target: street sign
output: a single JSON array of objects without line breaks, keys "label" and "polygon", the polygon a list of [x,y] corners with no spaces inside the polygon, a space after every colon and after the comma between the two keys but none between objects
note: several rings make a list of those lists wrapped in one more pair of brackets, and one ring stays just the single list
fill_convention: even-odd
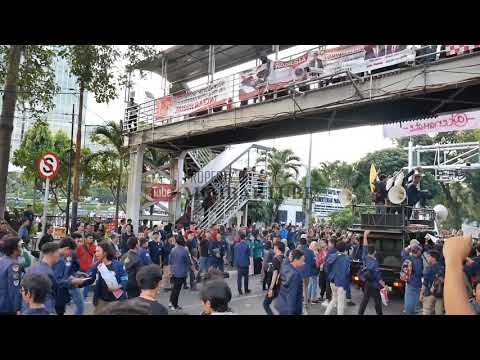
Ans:
[{"label": "street sign", "polygon": [[50,180],[56,177],[60,169],[60,159],[55,153],[51,152],[47,152],[39,159],[38,164],[39,176],[45,180],[45,190],[44,205],[42,223],[42,236],[45,235],[46,225],[46,220],[48,204],[49,190]]},{"label": "street sign", "polygon": [[55,154],[51,152],[48,152],[39,159],[38,164],[39,176],[44,180],[50,180],[54,178],[58,173],[60,169],[60,158]]}]

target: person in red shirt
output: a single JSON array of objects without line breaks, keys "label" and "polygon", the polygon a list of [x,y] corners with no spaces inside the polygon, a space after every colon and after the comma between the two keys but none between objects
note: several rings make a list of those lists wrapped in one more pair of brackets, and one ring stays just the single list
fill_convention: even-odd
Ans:
[{"label": "person in red shirt", "polygon": [[[96,253],[96,247],[94,243],[94,234],[90,233],[86,235],[85,240],[83,240],[83,244],[78,245],[76,250],[80,265],[80,271],[87,273],[92,265],[94,261],[95,251]],[[88,293],[91,286],[85,286],[83,291],[83,295],[85,299],[88,297]]]}]

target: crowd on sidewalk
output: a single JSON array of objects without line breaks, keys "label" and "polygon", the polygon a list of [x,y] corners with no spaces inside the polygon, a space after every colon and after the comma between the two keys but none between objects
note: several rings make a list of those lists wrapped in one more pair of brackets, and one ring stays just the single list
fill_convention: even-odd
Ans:
[{"label": "crowd on sidewalk", "polygon": [[[311,306],[324,306],[326,315],[335,314],[344,315],[346,306],[354,306],[351,295],[353,274],[359,279],[363,290],[363,295],[357,314],[363,315],[369,302],[373,298],[376,313],[381,315],[384,304],[381,293],[389,290],[382,278],[375,244],[369,241],[370,233],[358,234],[317,224],[309,227],[273,224],[264,229],[254,226],[226,227],[215,225],[208,229],[202,229],[193,224],[185,228],[181,225],[140,226],[137,236],[133,233],[133,224],[129,221],[122,221],[118,228],[106,238],[101,227],[82,223],[70,237],[54,240],[48,226],[46,235],[41,239],[41,251],[37,258],[28,251],[24,241],[25,233],[20,231],[19,236],[9,233],[4,224],[0,224],[0,314],[65,314],[67,304],[72,303],[75,307],[75,315],[85,314],[85,300],[91,290],[95,314],[136,313],[162,315],[181,310],[181,290],[199,291],[205,314],[232,313],[229,304],[233,293],[224,280],[230,273],[225,270],[227,266],[236,270],[238,296],[251,293],[249,281],[260,281],[265,295],[262,305],[267,315],[306,314]],[[447,290],[447,257],[441,241],[412,241],[401,253],[402,260],[401,279],[405,282],[404,313],[409,314],[445,314],[444,294]],[[472,254],[467,254],[462,273],[468,278],[471,291],[464,296],[472,312],[480,312],[480,301],[478,276],[480,272],[480,246],[474,246]],[[168,309],[156,301],[160,291],[170,292]],[[355,275],[352,269],[353,262],[360,264]],[[29,226],[27,218],[23,226]]]}]

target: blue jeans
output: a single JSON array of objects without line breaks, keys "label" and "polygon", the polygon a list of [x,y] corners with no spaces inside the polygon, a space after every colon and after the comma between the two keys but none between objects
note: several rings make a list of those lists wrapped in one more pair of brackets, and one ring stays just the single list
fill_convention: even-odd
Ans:
[{"label": "blue jeans", "polygon": [[346,290],[346,299],[351,301],[351,286],[350,277],[348,280],[348,284]]},{"label": "blue jeans", "polygon": [[212,267],[217,269],[221,271],[223,271],[223,260],[212,256],[208,258],[208,268]]},{"label": "blue jeans", "polygon": [[80,288],[73,288],[68,290],[71,296],[76,308],[75,313],[75,315],[83,315],[84,313],[84,299],[81,292]]},{"label": "blue jeans", "polygon": [[274,315],[270,307],[271,304],[274,299],[272,298],[265,297],[265,298],[262,304],[264,309],[268,316],[269,315]]},{"label": "blue jeans", "polygon": [[200,257],[199,260],[199,266],[200,272],[204,273],[208,272],[208,257]]},{"label": "blue jeans", "polygon": [[415,315],[418,305],[419,307],[420,288],[416,288],[412,286],[407,283],[406,285],[405,292],[404,305],[406,314],[409,315]]},{"label": "blue jeans", "polygon": [[316,299],[317,297],[317,288],[319,280],[318,279],[318,275],[316,275],[310,277],[307,291],[308,297],[310,300],[311,301]]},{"label": "blue jeans", "polygon": [[83,290],[83,295],[84,299],[87,299],[88,295],[89,290],[90,292],[91,285],[88,285],[84,287]]}]

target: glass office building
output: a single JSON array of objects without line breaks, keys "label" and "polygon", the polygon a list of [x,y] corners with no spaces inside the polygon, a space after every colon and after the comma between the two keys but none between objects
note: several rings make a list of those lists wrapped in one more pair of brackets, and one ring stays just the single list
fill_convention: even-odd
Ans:
[{"label": "glass office building", "polygon": [[[78,119],[79,105],[79,87],[74,76],[70,74],[68,62],[61,58],[56,58],[54,62],[55,75],[57,83],[60,89],[58,94],[54,98],[54,108],[45,115],[52,134],[56,133],[58,130],[62,130],[70,139],[71,133],[72,109],[72,105],[75,104],[75,109],[76,119]],[[15,115],[11,146],[11,157],[13,153],[19,146],[24,135],[28,128],[32,126],[35,120],[31,118],[29,114],[17,110]],[[87,109],[84,105],[82,120],[82,145],[91,148],[93,152],[101,148],[100,146],[91,142],[90,135],[95,126],[101,125],[102,122],[90,123],[86,124],[84,119],[90,120],[87,116]],[[88,105],[88,92],[84,93],[84,104]],[[74,141],[76,137],[77,127],[77,123],[75,120]],[[87,132],[87,136],[85,138],[85,132]]]}]

